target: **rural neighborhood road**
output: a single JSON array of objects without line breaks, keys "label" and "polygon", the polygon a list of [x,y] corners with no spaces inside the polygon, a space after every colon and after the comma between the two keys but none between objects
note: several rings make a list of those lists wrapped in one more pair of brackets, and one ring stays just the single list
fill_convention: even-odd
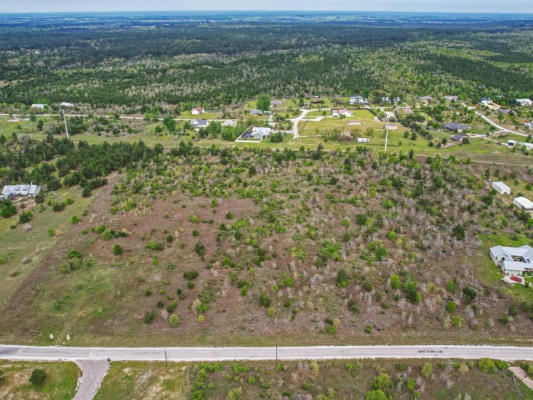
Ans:
[{"label": "rural neighborhood road", "polygon": [[390,359],[415,358],[473,359],[490,358],[512,361],[524,360],[533,361],[533,347],[499,346],[424,345],[404,346],[326,346],[291,347],[172,347],[168,348],[152,347],[80,347],[0,345],[0,359],[12,360],[55,361],[75,361],[80,367],[83,374],[79,382],[77,393],[74,400],[93,400],[109,367],[109,361],[163,361],[186,362],[250,360],[291,360],[314,359],[318,360],[335,359],[367,359],[386,358]]},{"label": "rural neighborhood road", "polygon": [[514,131],[511,130],[501,126],[496,123],[483,114],[477,111],[475,111],[476,114],[489,124],[493,126],[499,130],[502,131],[514,134],[525,137],[529,136],[526,134]]},{"label": "rural neighborhood road", "polygon": [[290,120],[293,124],[293,130],[292,128],[293,134],[293,138],[296,139],[299,137],[298,129],[298,125],[301,120],[305,118],[308,113],[314,111],[318,111],[315,109],[301,109],[302,113],[297,117],[293,119]]}]

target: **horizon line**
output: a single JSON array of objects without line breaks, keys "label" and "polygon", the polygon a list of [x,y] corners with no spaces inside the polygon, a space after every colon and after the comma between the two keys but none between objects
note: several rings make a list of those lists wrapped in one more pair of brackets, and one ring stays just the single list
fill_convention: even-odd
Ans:
[{"label": "horizon line", "polygon": [[533,15],[533,10],[529,11],[472,11],[468,10],[460,11],[446,11],[424,10],[358,10],[340,9],[336,10],[318,9],[293,9],[289,10],[279,9],[222,9],[196,10],[192,9],[182,10],[132,10],[125,9],[121,10],[78,10],[46,11],[0,11],[0,15],[20,15],[43,14],[67,14],[88,13],[92,14],[105,13],[211,13],[252,12],[259,13],[266,12],[291,13],[302,12],[325,13],[394,13],[407,14],[411,13],[420,14],[444,14],[467,15]]}]

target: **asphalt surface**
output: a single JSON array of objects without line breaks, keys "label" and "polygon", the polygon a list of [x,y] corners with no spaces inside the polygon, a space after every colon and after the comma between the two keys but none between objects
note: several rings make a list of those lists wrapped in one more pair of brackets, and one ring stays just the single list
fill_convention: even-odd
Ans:
[{"label": "asphalt surface", "polygon": [[78,386],[76,394],[72,400],[92,400],[95,396],[106,374],[109,367],[109,364],[107,360],[75,360],[82,372],[82,376],[78,382]]},{"label": "asphalt surface", "polygon": [[269,360],[332,359],[393,358],[441,358],[464,359],[495,358],[509,361],[518,360],[528,360],[533,361],[533,347],[501,346],[423,345],[403,346],[330,346],[280,347],[173,347],[166,348],[154,347],[64,347],[56,346],[44,347],[34,346],[0,345],[0,359],[23,360],[66,360],[79,362],[85,360],[138,361],[166,361],[186,362],[209,361],[255,360]]}]

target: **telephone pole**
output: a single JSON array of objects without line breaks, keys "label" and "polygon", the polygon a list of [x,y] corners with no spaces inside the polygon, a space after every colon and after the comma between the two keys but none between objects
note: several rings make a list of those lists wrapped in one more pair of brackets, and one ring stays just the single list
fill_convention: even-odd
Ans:
[{"label": "telephone pole", "polygon": [[62,108],[60,109],[62,114],[65,130],[66,138],[69,139],[68,127],[67,124],[65,114],[63,109]]}]

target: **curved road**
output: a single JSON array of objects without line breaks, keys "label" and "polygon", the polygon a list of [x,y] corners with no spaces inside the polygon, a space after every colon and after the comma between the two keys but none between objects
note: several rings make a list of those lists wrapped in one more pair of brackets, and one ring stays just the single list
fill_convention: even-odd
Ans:
[{"label": "curved road", "polygon": [[525,137],[528,137],[528,135],[523,133],[517,132],[506,128],[499,125],[483,114],[478,111],[475,111],[476,115],[477,115],[483,119],[484,121],[493,126],[500,131],[501,131],[514,134]]},{"label": "curved road", "polygon": [[46,347],[34,346],[0,345],[0,359],[46,361],[75,361],[80,367],[83,374],[79,382],[74,400],[92,400],[97,392],[109,366],[109,361],[163,361],[186,362],[250,360],[291,360],[314,359],[318,360],[335,359],[367,359],[386,358],[391,359],[420,358],[469,359],[491,358],[512,361],[526,360],[533,361],[533,347],[503,346],[434,345],[394,346],[320,346],[298,347],[173,347],[169,348],[151,347],[68,347],[52,346]]}]

